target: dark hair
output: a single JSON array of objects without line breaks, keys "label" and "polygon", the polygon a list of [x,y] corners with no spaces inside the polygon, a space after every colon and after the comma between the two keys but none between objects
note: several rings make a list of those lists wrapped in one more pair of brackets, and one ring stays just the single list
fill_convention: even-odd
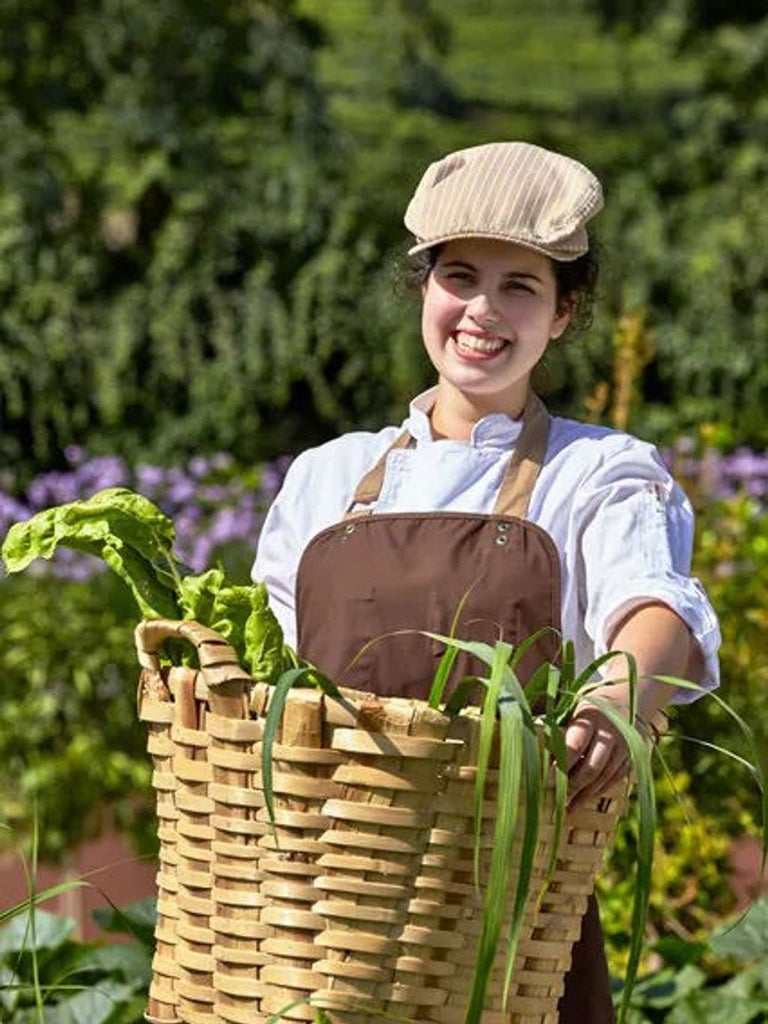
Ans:
[{"label": "dark hair", "polygon": [[[593,238],[589,252],[569,262],[551,260],[556,282],[558,307],[567,301],[573,305],[568,331],[579,331],[587,329],[591,324],[599,270],[599,246]],[[404,266],[399,276],[408,291],[421,292],[437,262],[441,246],[436,245],[404,258]]]}]

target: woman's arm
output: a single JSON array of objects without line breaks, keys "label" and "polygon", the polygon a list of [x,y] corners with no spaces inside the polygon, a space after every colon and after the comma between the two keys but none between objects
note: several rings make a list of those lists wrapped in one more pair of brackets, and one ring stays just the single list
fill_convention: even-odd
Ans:
[{"label": "woman's arm", "polygon": [[[636,607],[619,623],[610,640],[609,649],[633,654],[637,667],[636,713],[646,722],[652,722],[673,696],[673,688],[652,678],[657,675],[670,675],[697,681],[701,671],[701,655],[688,627],[678,615],[662,602],[652,602]],[[578,707],[565,735],[569,773],[570,808],[605,791],[629,771],[629,752],[617,728],[586,698]],[[594,689],[588,696],[607,701],[628,719],[629,715],[629,683],[618,681]],[[606,663],[603,674],[606,680],[626,680],[628,667],[625,658],[618,656]]]}]

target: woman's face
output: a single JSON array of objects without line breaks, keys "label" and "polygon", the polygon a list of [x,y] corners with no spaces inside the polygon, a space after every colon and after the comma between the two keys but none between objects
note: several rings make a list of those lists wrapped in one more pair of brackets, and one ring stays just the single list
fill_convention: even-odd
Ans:
[{"label": "woman's face", "polygon": [[439,376],[441,394],[460,393],[485,413],[497,411],[519,416],[525,403],[530,375],[551,339],[559,338],[571,317],[567,308],[558,308],[556,281],[550,258],[513,243],[493,239],[471,238],[444,243],[423,290],[422,331],[426,350]]}]

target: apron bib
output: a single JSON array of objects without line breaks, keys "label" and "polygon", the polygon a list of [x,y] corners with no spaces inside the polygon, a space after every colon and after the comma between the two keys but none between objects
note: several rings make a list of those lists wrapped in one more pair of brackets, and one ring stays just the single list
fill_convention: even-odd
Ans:
[{"label": "apron bib", "polygon": [[[316,535],[304,551],[297,574],[296,599],[299,652],[339,685],[383,695],[426,699],[444,646],[421,631],[491,642],[501,639],[516,644],[542,628],[547,630],[520,662],[519,673],[523,684],[542,660],[554,660],[560,644],[560,564],[558,550],[548,533],[524,518],[546,449],[550,418],[540,400],[533,395],[526,406],[522,429],[491,515],[444,512],[369,514],[381,490],[389,451],[413,443],[406,431],[359,484],[344,520]],[[610,1024],[614,1019],[596,902],[591,899],[559,1009],[561,1024]],[[480,671],[481,664],[463,652],[457,657],[453,678]]]}]

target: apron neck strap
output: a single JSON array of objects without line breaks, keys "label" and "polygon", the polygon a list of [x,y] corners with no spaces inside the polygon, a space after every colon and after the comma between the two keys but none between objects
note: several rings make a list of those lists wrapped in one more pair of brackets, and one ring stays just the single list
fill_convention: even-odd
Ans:
[{"label": "apron neck strap", "polygon": [[[542,401],[531,391],[523,415],[523,426],[507,468],[492,514],[525,518],[532,493],[546,453],[549,432],[550,418]],[[385,474],[387,456],[393,450],[411,447],[416,443],[407,430],[400,434],[375,465],[361,480],[343,519],[370,514],[380,494]]]},{"label": "apron neck strap", "polygon": [[531,391],[523,415],[523,426],[511,457],[492,514],[526,518],[531,497],[542,465],[545,459],[550,426],[550,418],[545,406],[538,396]]}]

